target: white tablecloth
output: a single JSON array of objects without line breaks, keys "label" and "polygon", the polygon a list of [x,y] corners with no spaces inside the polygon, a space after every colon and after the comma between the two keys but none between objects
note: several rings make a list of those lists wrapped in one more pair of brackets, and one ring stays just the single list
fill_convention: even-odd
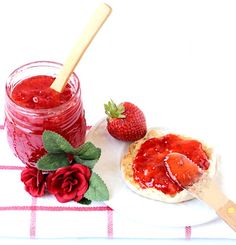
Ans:
[{"label": "white tablecloth", "polygon": [[[235,166],[233,155],[236,135],[235,99],[236,35],[235,31],[236,21],[236,5],[234,1],[199,1],[111,0],[107,1],[113,8],[112,14],[90,47],[76,70],[81,80],[82,93],[88,124],[93,125],[104,116],[103,103],[112,98],[118,102],[126,100],[136,103],[145,113],[149,126],[181,127],[205,135],[209,135],[209,141],[214,143],[231,171],[231,184],[235,186],[234,170]],[[187,238],[236,238],[236,234],[220,220],[197,226],[169,227],[149,226],[135,222],[117,213],[103,203],[94,203],[85,207],[74,203],[60,204],[50,196],[42,198],[33,198],[26,193],[20,179],[20,173],[23,166],[13,155],[8,148],[3,129],[4,85],[7,77],[12,70],[25,63],[37,60],[51,60],[63,63],[66,57],[90,15],[100,2],[96,0],[92,1],[74,0],[66,1],[42,0],[38,1],[22,0],[10,0],[1,5],[0,12],[1,33],[0,58],[1,71],[0,76],[0,140],[1,144],[0,177],[0,238],[99,238]],[[225,191],[235,201],[235,187]]]}]

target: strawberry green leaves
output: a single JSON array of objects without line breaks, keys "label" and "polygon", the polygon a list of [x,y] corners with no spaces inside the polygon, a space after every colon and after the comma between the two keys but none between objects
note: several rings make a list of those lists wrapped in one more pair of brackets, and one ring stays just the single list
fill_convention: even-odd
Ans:
[{"label": "strawberry green leaves", "polygon": [[85,194],[83,198],[79,203],[84,204],[89,204],[93,201],[103,201],[109,199],[109,193],[106,185],[100,176],[92,170],[95,165],[99,159],[101,155],[101,149],[97,147],[90,142],[87,142],[75,149],[65,138],[58,134],[52,131],[46,130],[42,135],[44,147],[47,152],[37,163],[36,166],[39,170],[44,171],[55,171],[59,168],[67,167],[76,163],[79,163],[89,168],[91,172],[91,176],[89,180],[89,187]]},{"label": "strawberry green leaves", "polygon": [[106,113],[109,118],[125,118],[126,116],[124,115],[125,109],[124,105],[122,104],[116,105],[113,100],[111,100],[106,104],[104,104],[105,113]]}]

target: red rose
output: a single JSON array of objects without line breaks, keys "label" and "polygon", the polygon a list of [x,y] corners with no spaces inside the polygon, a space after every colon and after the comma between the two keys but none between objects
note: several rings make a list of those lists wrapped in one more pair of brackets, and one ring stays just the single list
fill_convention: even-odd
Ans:
[{"label": "red rose", "polygon": [[21,180],[25,185],[25,190],[30,194],[35,197],[39,197],[43,196],[45,192],[45,188],[46,182],[45,177],[42,173],[41,171],[36,168],[28,166],[26,167],[25,167],[21,174]]},{"label": "red rose", "polygon": [[91,173],[90,169],[86,166],[79,164],[74,164],[72,165],[67,167],[63,167],[58,169],[54,172],[49,174],[47,178],[47,183],[48,191],[53,194],[54,194],[58,201],[64,203],[72,200],[76,201],[80,201],[83,197],[89,186],[89,184],[88,184],[91,174]]}]

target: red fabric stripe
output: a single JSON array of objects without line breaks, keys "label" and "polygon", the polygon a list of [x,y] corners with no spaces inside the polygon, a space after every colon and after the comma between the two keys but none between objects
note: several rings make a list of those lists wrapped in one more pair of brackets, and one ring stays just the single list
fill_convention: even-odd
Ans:
[{"label": "red fabric stripe", "polygon": [[0,165],[0,170],[23,170],[24,168],[24,166],[14,166]]},{"label": "red fabric stripe", "polygon": [[31,206],[0,206],[0,211],[38,211],[109,211],[113,210],[111,208],[107,206],[95,207],[76,207],[52,206],[38,206],[35,205]]},{"label": "red fabric stripe", "polygon": [[[31,210],[31,214],[30,225],[30,238],[33,239],[35,238],[36,232],[36,210]],[[37,200],[37,198],[33,197],[32,198],[32,206],[36,206]]]},{"label": "red fabric stripe", "polygon": [[108,216],[108,225],[107,230],[108,234],[108,238],[113,238],[113,212],[112,210],[108,210],[107,214]]},{"label": "red fabric stripe", "polygon": [[191,240],[191,230],[192,232],[191,226],[186,226],[185,229],[185,239],[189,240],[190,238]]}]

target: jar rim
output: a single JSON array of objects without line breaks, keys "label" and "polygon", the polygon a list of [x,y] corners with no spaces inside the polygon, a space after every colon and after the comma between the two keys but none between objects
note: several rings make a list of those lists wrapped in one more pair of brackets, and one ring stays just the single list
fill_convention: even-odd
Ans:
[{"label": "jar rim", "polygon": [[69,79],[69,81],[77,81],[75,90],[70,99],[64,103],[60,105],[50,108],[36,108],[38,109],[24,107],[17,104],[11,97],[9,93],[9,91],[10,91],[8,86],[12,78],[16,75],[21,71],[26,70],[27,68],[48,67],[54,68],[58,69],[58,72],[62,67],[63,66],[61,63],[52,61],[42,60],[40,61],[35,61],[27,63],[17,68],[11,72],[6,81],[5,90],[8,101],[15,106],[17,110],[21,110],[28,114],[42,114],[59,111],[62,110],[68,106],[78,93],[80,97],[80,82],[78,77],[75,72],[72,73]]}]

